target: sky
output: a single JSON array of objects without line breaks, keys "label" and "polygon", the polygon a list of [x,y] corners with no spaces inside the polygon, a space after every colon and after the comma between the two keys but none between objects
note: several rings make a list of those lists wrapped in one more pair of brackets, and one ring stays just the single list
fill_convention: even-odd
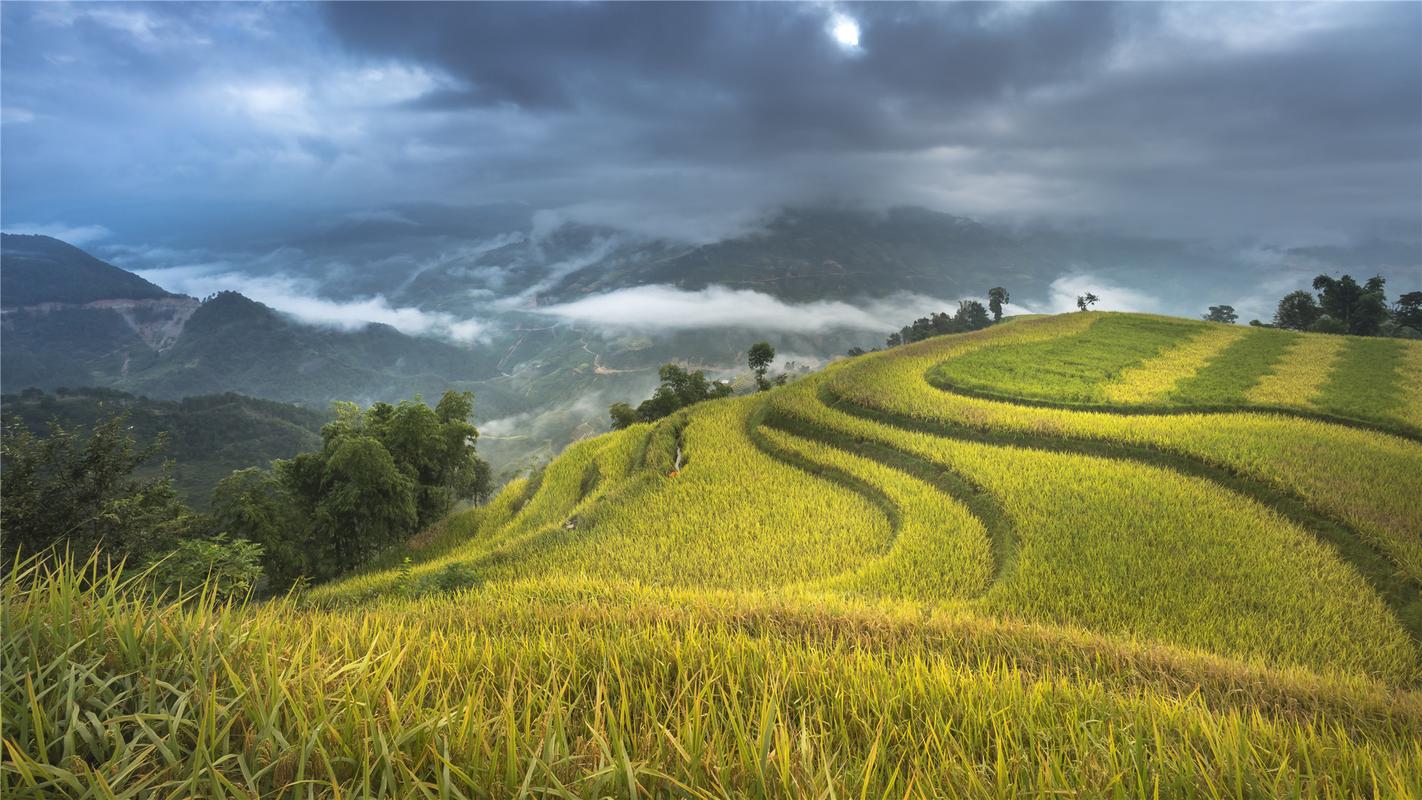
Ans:
[{"label": "sky", "polygon": [[713,239],[778,205],[827,201],[918,205],[988,219],[1082,222],[1175,236],[1231,236],[1320,243],[1354,235],[1418,236],[1422,210],[1422,4],[833,4],[223,4],[3,3],[1,220],[7,228],[66,233],[71,241],[234,235],[292,225],[314,210],[377,213],[397,202],[520,203],[577,218],[696,239]]},{"label": "sky", "polygon": [[[1381,271],[1410,285],[1422,269],[1422,3],[371,3],[6,3],[0,12],[0,229],[61,237],[176,290],[197,295],[233,288],[307,322],[348,327],[374,321],[471,344],[489,336],[487,314],[408,307],[388,298],[400,277],[498,245],[517,228],[536,236],[570,220],[699,244],[746,232],[779,208],[826,203],[877,208],[911,204],[1003,225],[1043,225],[1212,242],[1259,273],[1235,304],[1258,316],[1329,261],[1297,257],[1335,247],[1384,247]],[[544,309],[553,318],[588,324],[774,323],[790,331],[877,326],[920,301],[913,298],[796,308],[760,293],[648,286]],[[1094,286],[1112,308],[1192,314],[1198,298],[1164,298],[1150,274],[1110,287],[1088,267],[1064,264],[1059,277],[1032,290],[1036,310],[1070,310],[1082,286]]]}]

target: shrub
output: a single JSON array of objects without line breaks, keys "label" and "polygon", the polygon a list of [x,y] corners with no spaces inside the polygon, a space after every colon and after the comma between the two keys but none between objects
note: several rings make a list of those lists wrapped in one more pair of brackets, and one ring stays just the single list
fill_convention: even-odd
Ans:
[{"label": "shrub", "polygon": [[229,540],[224,533],[211,538],[184,540],[173,550],[153,561],[151,575],[155,589],[158,593],[172,597],[205,589],[219,601],[242,600],[259,588],[262,576],[261,562],[262,550],[260,545],[241,539]]}]

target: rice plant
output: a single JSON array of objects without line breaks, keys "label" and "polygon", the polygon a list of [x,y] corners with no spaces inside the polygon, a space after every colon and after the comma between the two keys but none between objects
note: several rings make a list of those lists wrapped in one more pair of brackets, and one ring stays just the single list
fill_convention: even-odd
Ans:
[{"label": "rice plant", "polygon": [[[243,606],[200,591],[178,603],[157,603],[132,569],[38,559],[15,564],[1,581],[0,790],[6,798],[369,797],[1412,797],[1422,795],[1422,596],[1422,446],[1412,434],[1422,412],[1422,347],[1094,312],[1019,320],[855,359],[766,394],[702,404],[657,422],[576,443],[536,474],[509,483],[489,504],[455,514],[363,572],[299,596]],[[1373,429],[1306,416],[1367,420]]]},{"label": "rice plant", "polygon": [[93,565],[87,571],[17,569],[3,583],[4,656],[0,684],[5,756],[0,763],[0,789],[6,798],[370,797],[1016,797],[1026,795],[1279,797],[1416,796],[1422,771],[1422,696],[1362,679],[1270,670],[1013,623],[983,622],[786,595],[779,599],[709,592],[679,593],[567,578],[323,613],[280,602],[247,608],[211,603],[157,606],[135,595],[117,574]]},{"label": "rice plant", "polygon": [[1210,324],[1203,327],[1186,340],[1135,366],[1123,370],[1114,381],[1102,387],[1102,395],[1107,402],[1124,404],[1160,402],[1180,384],[1193,378],[1200,370],[1213,361],[1231,362],[1235,360],[1218,358],[1228,348],[1251,334],[1251,330],[1231,325]]}]

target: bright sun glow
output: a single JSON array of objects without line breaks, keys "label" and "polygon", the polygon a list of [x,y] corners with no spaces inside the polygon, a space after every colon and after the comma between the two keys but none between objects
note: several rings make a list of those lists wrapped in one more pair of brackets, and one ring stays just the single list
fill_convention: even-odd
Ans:
[{"label": "bright sun glow", "polygon": [[858,48],[860,39],[860,29],[858,23],[852,18],[846,15],[836,13],[831,21],[830,32],[839,45],[847,49]]}]

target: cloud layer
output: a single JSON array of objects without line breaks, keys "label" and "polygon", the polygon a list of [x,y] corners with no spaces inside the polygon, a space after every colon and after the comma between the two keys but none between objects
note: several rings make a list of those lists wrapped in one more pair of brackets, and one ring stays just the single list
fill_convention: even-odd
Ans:
[{"label": "cloud layer", "polygon": [[308,280],[282,275],[257,276],[229,269],[229,265],[216,264],[137,270],[140,276],[170,291],[201,297],[225,290],[236,291],[304,323],[348,330],[361,328],[370,323],[389,325],[406,334],[437,336],[459,342],[470,343],[482,339],[486,333],[486,325],[475,319],[458,317],[449,313],[427,311],[412,307],[393,307],[384,296],[374,295],[341,302],[320,295],[318,287]]},{"label": "cloud layer", "polygon": [[[765,293],[716,285],[694,291],[663,285],[647,285],[600,294],[564,304],[541,307],[538,312],[561,320],[611,330],[660,330],[671,331],[734,328],[791,333],[816,334],[836,330],[880,332],[894,331],[917,318],[936,311],[954,311],[957,303],[907,293],[855,303],[833,301],[787,303]],[[1010,305],[1009,314],[1028,310]]]},{"label": "cloud layer", "polygon": [[[602,221],[702,239],[736,227],[767,206],[827,199],[920,204],[969,215],[1094,221],[1167,233],[1291,237],[1295,240],[1383,230],[1417,237],[1422,214],[1422,4],[870,4],[840,3],[51,4],[3,5],[3,218],[106,226],[131,241],[136,233],[281,225],[303,209],[327,206],[358,210],[400,201],[525,202]],[[852,21],[857,44],[840,35]]]}]

